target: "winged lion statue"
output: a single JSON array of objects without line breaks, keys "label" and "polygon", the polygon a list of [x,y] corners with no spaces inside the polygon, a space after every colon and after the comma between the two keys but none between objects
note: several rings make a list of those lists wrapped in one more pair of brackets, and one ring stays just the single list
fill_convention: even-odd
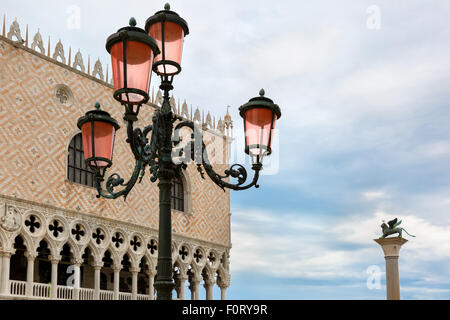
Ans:
[{"label": "winged lion statue", "polygon": [[402,237],[402,232],[405,231],[409,236],[414,237],[416,237],[415,236],[408,233],[404,228],[400,227],[398,227],[401,223],[403,221],[400,221],[396,217],[395,219],[390,221],[386,224],[384,220],[381,226],[383,235],[379,238],[381,239],[385,238],[390,235],[394,234],[398,234],[399,237]]}]

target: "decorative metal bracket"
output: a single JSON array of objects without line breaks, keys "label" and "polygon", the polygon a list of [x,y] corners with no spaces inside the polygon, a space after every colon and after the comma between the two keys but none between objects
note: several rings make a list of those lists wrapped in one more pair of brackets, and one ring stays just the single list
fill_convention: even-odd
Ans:
[{"label": "decorative metal bracket", "polygon": [[[255,173],[251,182],[245,185],[248,179],[247,170],[241,164],[234,164],[221,175],[215,172],[208,158],[203,137],[200,145],[194,140],[202,136],[197,126],[191,121],[180,122],[173,132],[173,123],[184,120],[173,113],[170,106],[169,91],[173,89],[171,83],[164,81],[160,87],[164,92],[163,103],[161,109],[155,112],[152,120],[152,124],[142,129],[134,127],[141,105],[137,106],[137,110],[133,110],[134,105],[125,105],[125,115],[124,119],[127,123],[127,141],[136,160],[135,167],[132,175],[127,184],[119,174],[113,174],[106,181],[106,190],[103,190],[104,174],[97,170],[95,176],[96,187],[98,191],[98,198],[103,197],[109,199],[115,199],[123,196],[125,200],[137,182],[141,183],[148,165],[151,177],[150,181],[154,183],[158,180],[162,162],[172,164],[173,175],[181,176],[181,170],[187,167],[186,163],[177,164],[173,163],[172,153],[181,156],[188,150],[190,160],[197,161],[197,169],[203,179],[205,179],[204,171],[214,183],[222,189],[245,190],[254,186],[259,189],[258,181],[259,174],[262,169],[262,163],[253,164],[252,169]],[[189,148],[174,149],[180,143],[179,132],[185,127],[192,130],[192,140],[188,142]],[[238,179],[235,184],[226,181],[230,178]],[[117,187],[124,187],[119,191],[115,191]],[[149,133],[152,133],[150,141],[148,137]],[[201,145],[200,149],[195,147]],[[200,163],[196,160],[202,159]]]}]

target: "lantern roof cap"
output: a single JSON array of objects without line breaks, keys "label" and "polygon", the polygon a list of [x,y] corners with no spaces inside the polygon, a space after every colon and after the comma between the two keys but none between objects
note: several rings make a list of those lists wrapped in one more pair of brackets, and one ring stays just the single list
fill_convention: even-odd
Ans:
[{"label": "lantern roof cap", "polygon": [[83,117],[79,118],[77,125],[80,130],[83,125],[88,122],[96,121],[105,122],[110,124],[113,125],[116,130],[120,130],[120,126],[118,123],[115,119],[111,117],[109,113],[101,109],[100,103],[96,102],[95,106],[95,110],[91,110],[86,113]]},{"label": "lantern roof cap", "polygon": [[189,33],[189,28],[187,23],[184,19],[180,17],[178,13],[175,12],[170,10],[170,4],[166,3],[164,9],[155,13],[154,15],[147,19],[145,27],[145,31],[148,33],[151,26],[152,25],[159,22],[166,21],[175,23],[182,27],[184,31],[184,35],[187,36]]},{"label": "lantern roof cap", "polygon": [[118,42],[126,41],[127,40],[131,41],[135,41],[143,43],[151,47],[153,51],[155,56],[159,54],[160,50],[156,41],[151,37],[147,33],[143,28],[136,27],[137,23],[135,18],[131,17],[129,21],[129,26],[121,28],[115,33],[108,37],[106,44],[106,48],[109,53],[111,53],[111,49],[114,44]]},{"label": "lantern roof cap", "polygon": [[256,97],[249,100],[250,101],[239,108],[239,109],[241,117],[245,118],[245,114],[248,110],[256,108],[267,108],[269,109],[277,115],[278,120],[281,116],[281,111],[278,105],[273,102],[274,101],[266,97],[265,96],[265,90],[261,89],[259,93],[259,97]]}]

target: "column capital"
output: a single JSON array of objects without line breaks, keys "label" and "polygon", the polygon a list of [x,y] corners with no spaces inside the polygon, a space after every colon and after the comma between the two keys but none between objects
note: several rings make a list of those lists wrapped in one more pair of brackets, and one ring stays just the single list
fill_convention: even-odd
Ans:
[{"label": "column capital", "polygon": [[93,264],[92,267],[94,270],[101,270],[102,266],[103,268],[103,263],[101,264]]},{"label": "column capital", "polygon": [[156,276],[156,271],[150,270],[146,270],[145,273],[147,276],[152,277]]},{"label": "column capital", "polygon": [[130,273],[134,274],[138,274],[140,272],[140,268],[139,267],[135,268],[131,267],[132,268],[129,268]]},{"label": "column capital", "polygon": [[205,280],[204,281],[204,287],[206,288],[211,286],[215,286],[213,285],[217,282],[213,279],[207,279]]},{"label": "column capital", "polygon": [[201,281],[202,279],[198,277],[189,277],[189,281],[191,285],[198,285]]},{"label": "column capital", "polygon": [[111,268],[114,272],[120,272],[122,269],[122,265],[112,265]]},{"label": "column capital", "polygon": [[15,250],[6,250],[8,251],[4,251],[0,252],[0,257],[12,258],[11,257],[13,254],[14,256]]},{"label": "column capital", "polygon": [[230,287],[231,283],[230,279],[225,279],[227,280],[223,280],[217,281],[217,285],[222,289],[226,289],[226,288]]},{"label": "column capital", "polygon": [[174,280],[179,281],[185,281],[189,279],[190,278],[186,275],[178,274],[174,276]]},{"label": "column capital", "polygon": [[24,254],[28,261],[32,261],[36,259],[38,255],[38,254],[39,253],[35,252],[26,251]]},{"label": "column capital", "polygon": [[50,255],[48,258],[52,264],[58,264],[60,261],[62,257],[61,255]]},{"label": "column capital", "polygon": [[397,257],[398,259],[400,249],[402,245],[409,241],[405,239],[400,237],[394,237],[392,238],[386,238],[374,239],[374,241],[378,243],[382,248],[385,255],[385,258],[391,257]]},{"label": "column capital", "polygon": [[72,260],[71,258],[71,263],[76,266],[80,266],[84,263],[84,259],[80,258],[73,258]]}]

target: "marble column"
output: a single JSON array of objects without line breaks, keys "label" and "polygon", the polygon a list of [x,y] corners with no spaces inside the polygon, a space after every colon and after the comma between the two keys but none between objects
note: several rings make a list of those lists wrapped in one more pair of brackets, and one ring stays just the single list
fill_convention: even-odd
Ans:
[{"label": "marble column", "polygon": [[230,275],[228,274],[223,277],[219,277],[217,283],[221,291],[221,300],[226,300],[226,291],[227,289],[230,285]]},{"label": "marble column", "polygon": [[52,300],[57,299],[57,289],[58,281],[57,283],[58,277],[58,265],[61,258],[61,256],[50,256],[49,259],[51,263],[51,280],[50,297]]},{"label": "marble column", "polygon": [[214,298],[213,294],[213,290],[215,282],[215,280],[213,279],[206,279],[204,283],[204,287],[206,291],[206,300],[213,300]]},{"label": "marble column", "polygon": [[32,297],[33,295],[34,274],[34,268],[35,260],[37,256],[37,253],[32,253],[28,251],[25,254],[25,255],[27,259],[27,274],[26,283],[27,281],[26,288],[26,296],[28,297]]},{"label": "marble column", "polygon": [[2,283],[3,273],[2,274],[3,266],[3,254],[4,253],[0,252],[0,296],[2,293],[2,287],[3,287]]},{"label": "marble column", "polygon": [[121,265],[117,266],[114,265],[112,268],[114,272],[114,300],[119,300],[119,292],[120,276],[120,272],[122,268],[122,266]]},{"label": "marble column", "polygon": [[374,241],[378,243],[382,248],[385,256],[386,266],[386,282],[387,300],[400,300],[400,291],[399,274],[398,263],[399,253],[401,246],[409,240],[399,237],[395,237],[393,238],[375,239]]},{"label": "marble column", "polygon": [[3,255],[2,268],[2,276],[1,274],[2,282],[2,286],[0,292],[0,294],[6,295],[10,295],[10,290],[9,286],[10,280],[9,281],[10,275],[10,259],[13,253],[9,252],[5,252],[1,255]]},{"label": "marble column", "polygon": [[93,265],[94,271],[94,300],[100,300],[100,277],[102,265]]},{"label": "marble column", "polygon": [[3,266],[3,254],[4,253],[0,252],[0,295],[2,292],[2,274],[3,274],[2,272],[3,268],[2,270]]},{"label": "marble column", "polygon": [[200,281],[202,280],[195,278],[190,278],[189,280],[190,284],[189,288],[191,291],[191,300],[199,300],[199,293]]},{"label": "marble column", "polygon": [[226,291],[227,287],[220,287],[221,293],[221,300],[226,300]]},{"label": "marble column", "polygon": [[185,289],[186,280],[188,280],[188,277],[186,276],[179,275],[175,277],[175,286],[177,293],[177,298],[180,300],[186,300],[186,287]]},{"label": "marble column", "polygon": [[84,261],[80,258],[81,259],[74,259],[73,258],[72,263],[74,267],[74,283],[73,296],[73,300],[79,300],[80,288],[80,283],[81,277],[80,272],[80,268]]},{"label": "marble column", "polygon": [[139,268],[130,268],[130,271],[132,275],[132,293],[131,300],[137,300],[137,290],[138,278],[138,274],[140,270]]}]

